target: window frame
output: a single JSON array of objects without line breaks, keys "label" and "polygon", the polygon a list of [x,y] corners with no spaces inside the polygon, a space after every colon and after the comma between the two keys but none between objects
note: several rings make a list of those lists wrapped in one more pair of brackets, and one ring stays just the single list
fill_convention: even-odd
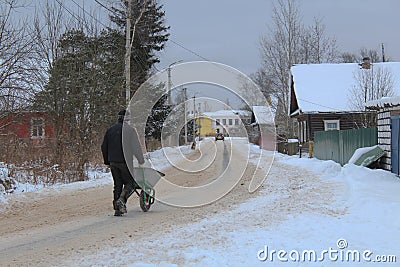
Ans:
[{"label": "window frame", "polygon": [[[41,139],[45,138],[45,119],[42,117],[32,117],[30,122],[30,137],[33,139]],[[41,132],[41,135],[38,133]],[[40,128],[40,131],[39,130]]]},{"label": "window frame", "polygon": [[[336,130],[340,130],[340,120],[338,119],[334,120],[324,120],[324,131]],[[332,124],[334,123],[338,126],[335,129],[331,128],[328,127],[328,124]]]}]

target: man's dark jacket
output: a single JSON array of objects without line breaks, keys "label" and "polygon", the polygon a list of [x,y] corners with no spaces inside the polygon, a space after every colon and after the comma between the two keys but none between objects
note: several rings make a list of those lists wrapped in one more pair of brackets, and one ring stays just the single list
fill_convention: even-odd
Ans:
[{"label": "man's dark jacket", "polygon": [[[108,165],[112,162],[119,163],[125,163],[132,168],[133,160],[133,156],[135,156],[140,164],[144,164],[144,159],[141,147],[138,136],[136,130],[127,124],[123,124],[123,120],[119,120],[116,124],[113,125],[107,130],[101,147],[104,161],[104,164]],[[123,137],[122,133],[124,130],[124,148],[123,145]],[[126,157],[124,157],[124,151]]]}]

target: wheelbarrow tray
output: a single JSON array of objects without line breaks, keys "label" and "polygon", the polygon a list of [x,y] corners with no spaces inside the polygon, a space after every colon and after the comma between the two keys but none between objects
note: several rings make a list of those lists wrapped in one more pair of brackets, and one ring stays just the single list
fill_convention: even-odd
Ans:
[{"label": "wheelbarrow tray", "polygon": [[161,178],[161,177],[165,176],[165,174],[154,169],[147,167],[142,167],[144,168],[139,167],[135,167],[133,168],[134,176],[133,174],[134,179],[138,185],[142,188],[147,187],[153,188]]}]

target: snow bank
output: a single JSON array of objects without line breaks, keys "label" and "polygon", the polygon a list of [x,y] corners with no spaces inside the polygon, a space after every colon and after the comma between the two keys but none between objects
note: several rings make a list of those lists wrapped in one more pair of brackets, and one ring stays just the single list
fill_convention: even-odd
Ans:
[{"label": "snow bank", "polygon": [[[165,147],[152,152],[148,152],[148,160],[146,160],[145,166],[150,167],[151,167],[157,170],[162,171],[171,166],[171,162],[175,162],[180,159],[184,158],[184,157],[194,151],[190,148],[189,144],[185,146],[171,147]],[[201,145],[201,142],[199,142],[199,145]]]},{"label": "snow bank", "polygon": [[338,176],[341,171],[341,165],[331,160],[325,161],[323,161],[313,158],[310,159],[308,158],[285,157],[280,160],[287,164],[288,164],[309,170],[318,174],[324,177],[334,177]]}]

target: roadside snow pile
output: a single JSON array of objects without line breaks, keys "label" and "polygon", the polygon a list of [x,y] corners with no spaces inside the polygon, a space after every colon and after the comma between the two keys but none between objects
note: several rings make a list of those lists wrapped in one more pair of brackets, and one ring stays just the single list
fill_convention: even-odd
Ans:
[{"label": "roadside snow pile", "polygon": [[2,162],[0,162],[0,194],[12,193],[16,188],[16,183],[13,179],[9,177],[9,171],[5,164]]},{"label": "roadside snow pile", "polygon": [[[159,149],[155,151],[151,152],[148,153],[148,159],[145,164],[146,167],[151,167],[157,170],[162,171],[171,166],[172,163],[177,161],[178,160],[184,158],[186,154],[187,155],[193,152],[193,150],[191,150],[189,145],[185,146],[173,147],[167,147]],[[200,147],[201,145],[202,141],[201,143],[200,141]]]}]

